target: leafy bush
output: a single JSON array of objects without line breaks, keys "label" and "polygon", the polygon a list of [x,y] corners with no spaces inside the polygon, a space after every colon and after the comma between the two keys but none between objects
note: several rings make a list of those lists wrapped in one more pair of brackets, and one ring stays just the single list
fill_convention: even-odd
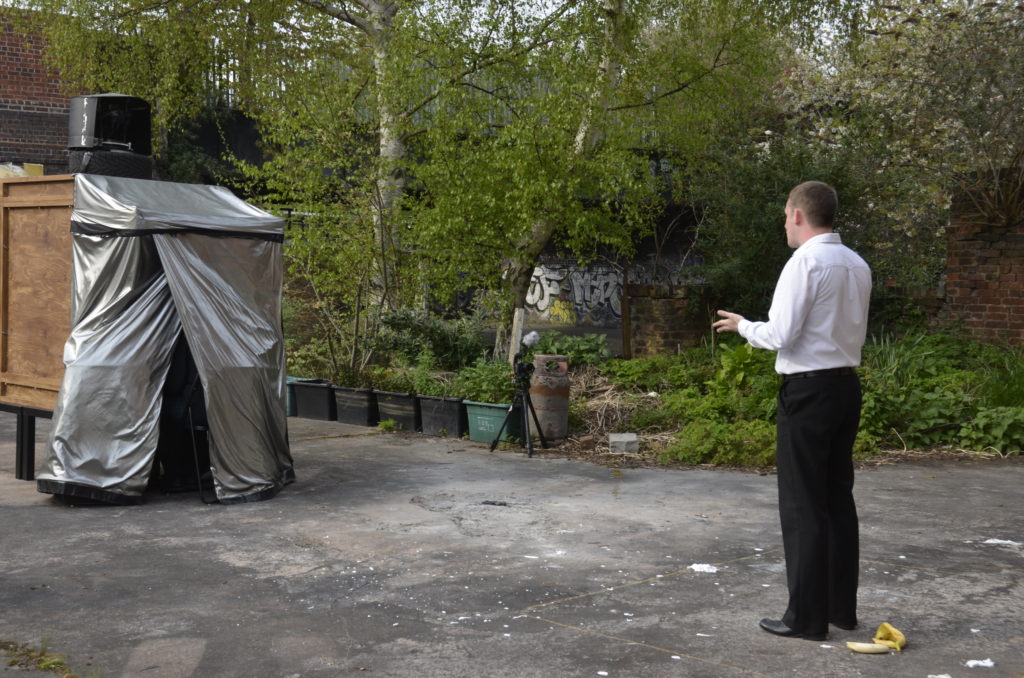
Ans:
[{"label": "leafy bush", "polygon": [[379,318],[381,330],[371,342],[371,346],[379,357],[392,364],[407,366],[415,364],[424,350],[435,359],[437,367],[442,370],[457,370],[476,361],[487,349],[482,333],[482,325],[478,320],[470,318],[448,320],[409,308],[382,313]]},{"label": "leafy bush", "polygon": [[678,428],[680,421],[680,416],[677,410],[663,402],[655,406],[645,403],[639,407],[625,420],[618,427],[624,431],[649,432],[670,431]]},{"label": "leafy bush", "polygon": [[1002,455],[1019,455],[1024,447],[1024,407],[984,407],[979,409],[971,421],[964,423],[959,432],[959,442],[964,448],[979,450],[992,450]]},{"label": "leafy bush", "polygon": [[452,381],[453,373],[438,371],[435,357],[427,352],[422,352],[418,358],[415,367],[409,371],[412,389],[416,394],[435,396],[447,396],[452,395]]},{"label": "leafy bush", "polygon": [[338,379],[336,365],[330,358],[330,348],[327,342],[320,338],[311,338],[302,343],[286,341],[286,361],[288,375],[311,378],[320,378],[329,377],[340,383],[345,380]]},{"label": "leafy bush", "polygon": [[540,340],[537,345],[532,348],[528,355],[544,354],[565,355],[571,368],[585,365],[598,365],[606,361],[611,357],[611,353],[607,346],[605,335],[587,334],[580,336],[563,334],[556,331],[548,331],[540,333]]},{"label": "leafy bush", "polygon": [[601,372],[614,384],[635,390],[646,392],[660,392],[680,388],[695,387],[703,384],[712,377],[716,368],[709,352],[703,348],[686,350],[676,355],[662,355],[650,357],[629,359],[612,359],[600,366]]},{"label": "leafy bush", "polygon": [[699,419],[687,424],[676,436],[676,440],[658,456],[662,462],[680,462],[688,464],[707,464],[757,466],[774,465],[775,439],[775,428],[773,424],[758,420],[742,420],[733,422]]},{"label": "leafy bush", "polygon": [[719,358],[720,366],[712,380],[707,383],[707,396],[717,401],[722,418],[735,418],[773,421],[780,378],[774,369],[775,352],[755,349],[747,343],[733,347],[722,347]]},{"label": "leafy bush", "polygon": [[511,375],[510,367],[507,363],[480,358],[474,364],[460,370],[453,379],[452,390],[454,394],[473,401],[489,403],[511,403],[515,393],[515,385]]},{"label": "leafy bush", "polygon": [[[1021,454],[1024,439],[1024,351],[941,334],[914,333],[898,339],[891,336],[872,338],[865,347],[861,376],[864,399],[855,455],[865,459],[887,448],[922,448],[957,445],[968,449],[996,451],[1002,454]],[[704,348],[685,356],[663,356],[632,360],[612,360],[600,367],[609,380],[632,393],[658,391],[657,399],[647,398],[616,428],[644,432],[678,432],[676,440],[661,455],[667,461],[753,465],[770,463],[779,377],[773,367],[775,353],[741,345],[722,347],[714,361]]]},{"label": "leafy bush", "polygon": [[1024,407],[1024,348],[1017,346],[1003,350],[993,351],[990,345],[974,353],[973,357],[978,366],[980,377],[978,381],[978,399],[991,407]]},{"label": "leafy bush", "polygon": [[363,385],[382,391],[405,393],[412,392],[414,388],[412,376],[408,370],[400,368],[391,368],[377,367],[371,369],[363,378]]}]

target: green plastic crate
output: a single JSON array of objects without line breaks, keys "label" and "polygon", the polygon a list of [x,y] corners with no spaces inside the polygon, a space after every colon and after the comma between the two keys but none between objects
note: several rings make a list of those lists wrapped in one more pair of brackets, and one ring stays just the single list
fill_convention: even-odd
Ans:
[{"label": "green plastic crate", "polygon": [[[487,443],[493,442],[508,412],[510,404],[493,404],[466,400],[462,402],[466,407],[469,435],[470,440]],[[503,442],[524,440],[522,410],[517,404],[499,440]]]}]

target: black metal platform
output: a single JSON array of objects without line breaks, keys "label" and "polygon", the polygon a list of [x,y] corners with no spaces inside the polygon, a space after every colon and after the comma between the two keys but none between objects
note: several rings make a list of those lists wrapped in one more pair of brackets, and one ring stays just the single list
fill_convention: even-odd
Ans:
[{"label": "black metal platform", "polygon": [[0,403],[0,411],[12,413],[17,416],[16,433],[16,452],[15,475],[16,479],[31,481],[35,479],[34,471],[35,467],[35,430],[37,417],[52,418],[52,411],[14,405],[4,403]]}]

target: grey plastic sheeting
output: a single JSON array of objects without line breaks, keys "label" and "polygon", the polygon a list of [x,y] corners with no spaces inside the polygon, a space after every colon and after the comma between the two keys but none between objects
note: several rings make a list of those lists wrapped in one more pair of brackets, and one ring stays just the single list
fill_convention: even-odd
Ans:
[{"label": "grey plastic sheeting", "polygon": [[76,495],[139,499],[146,487],[153,468],[159,436],[163,386],[168,377],[174,345],[182,331],[189,345],[205,396],[209,433],[209,458],[217,498],[224,503],[268,498],[295,477],[287,439],[285,372],[281,314],[283,220],[239,200],[223,188],[79,174],[75,179],[75,201],[72,217],[73,247],[72,333],[64,349],[65,373],[54,414],[43,471],[37,477],[41,491]]},{"label": "grey plastic sheeting", "polygon": [[71,221],[82,231],[94,227],[98,232],[120,231],[130,232],[151,231],[183,231],[197,229],[207,231],[236,232],[240,234],[270,236],[280,238],[283,234],[284,220],[236,198],[227,188],[80,174],[75,177],[75,199]]}]

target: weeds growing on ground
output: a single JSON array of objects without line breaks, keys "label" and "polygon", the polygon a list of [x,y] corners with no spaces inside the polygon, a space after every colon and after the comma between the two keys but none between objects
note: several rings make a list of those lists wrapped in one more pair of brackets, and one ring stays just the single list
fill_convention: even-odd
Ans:
[{"label": "weeds growing on ground", "polygon": [[[10,667],[17,667],[21,669],[47,671],[63,678],[80,678],[68,666],[64,657],[50,652],[45,642],[38,647],[33,647],[28,644],[0,641],[0,652],[7,658],[6,665]],[[98,674],[91,672],[85,678],[98,678]]]},{"label": "weeds growing on ground", "polygon": [[[577,386],[580,371],[573,371],[573,401],[570,410],[574,431],[595,436],[611,431],[634,431],[640,433],[648,453],[667,463],[761,466],[773,464],[775,439],[774,417],[779,378],[774,369],[774,353],[735,343],[720,345],[715,352],[705,346],[670,356],[604,362]],[[865,346],[860,372],[864,395],[860,430],[855,450],[858,458],[867,459],[894,449],[947,449],[1018,455],[1024,447],[1024,351],[1018,348],[993,346],[942,334],[915,333],[899,338],[888,336],[872,337]]]}]

